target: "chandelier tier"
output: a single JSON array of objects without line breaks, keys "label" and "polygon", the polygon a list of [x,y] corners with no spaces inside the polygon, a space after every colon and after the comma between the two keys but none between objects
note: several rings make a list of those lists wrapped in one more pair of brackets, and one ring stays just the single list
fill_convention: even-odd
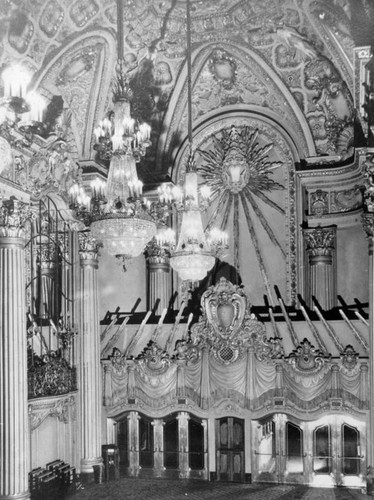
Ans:
[{"label": "chandelier tier", "polygon": [[150,145],[150,126],[145,123],[139,124],[131,117],[131,107],[132,91],[129,84],[125,64],[123,60],[123,0],[117,0],[118,54],[118,61],[116,69],[116,76],[113,92],[113,108],[94,130],[96,142],[94,148],[101,160],[110,161],[107,182],[96,181],[91,185],[92,197],[88,197],[80,186],[74,186],[70,193],[71,197],[70,202],[71,206],[90,227],[92,235],[100,241],[109,254],[126,259],[130,259],[141,254],[147,242],[151,240],[156,233],[156,224],[151,212],[151,205],[142,196],[143,185],[138,177],[136,165],[145,154],[147,149]]},{"label": "chandelier tier", "polygon": [[178,191],[179,200],[179,209],[182,215],[178,241],[175,247],[171,252],[170,263],[172,267],[179,275],[181,279],[195,282],[204,278],[215,262],[215,257],[223,248],[227,248],[227,234],[217,229],[212,230],[208,238],[205,234],[201,215],[201,211],[207,208],[210,194],[205,186],[198,188],[198,179],[194,160],[192,128],[192,103],[191,62],[191,31],[190,0],[187,0],[187,84],[188,106],[188,131],[189,155],[185,179],[184,187]]},{"label": "chandelier tier", "polygon": [[40,135],[45,132],[46,126],[43,122],[44,111],[47,104],[45,98],[38,94],[35,90],[29,92],[28,88],[32,79],[32,74],[23,66],[16,64],[16,65],[5,68],[1,75],[3,82],[3,95],[0,101],[0,130],[2,134],[12,145],[31,146],[34,135]]}]

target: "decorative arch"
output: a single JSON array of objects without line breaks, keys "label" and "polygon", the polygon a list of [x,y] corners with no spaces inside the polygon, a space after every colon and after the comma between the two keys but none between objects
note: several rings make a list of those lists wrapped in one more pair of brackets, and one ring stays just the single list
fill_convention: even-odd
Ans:
[{"label": "decorative arch", "polygon": [[[275,121],[282,122],[284,127],[292,138],[300,158],[316,155],[315,146],[311,131],[303,113],[293,96],[285,84],[277,74],[264,60],[259,54],[250,49],[239,47],[230,41],[223,43],[212,42],[204,44],[192,54],[192,77],[193,97],[196,96],[196,85],[202,71],[215,51],[222,51],[232,56],[248,69],[251,66],[255,68],[256,74],[252,68],[251,74],[261,82],[261,87],[266,87],[268,96],[274,96],[273,109],[267,105],[261,105],[245,102],[235,105],[227,104],[219,106],[220,111],[228,112],[236,107],[258,109],[262,114],[271,116]],[[164,120],[163,132],[160,136],[158,145],[157,162],[158,168],[166,164],[170,166],[175,158],[175,153],[187,135],[187,90],[186,86],[187,68],[185,64],[176,82]],[[194,121],[204,121],[206,115],[194,117]],[[196,114],[196,107],[193,103],[193,114]]]},{"label": "decorative arch", "polygon": [[36,76],[34,80],[34,88],[41,88],[52,96],[61,95],[67,108],[71,110],[71,121],[69,125],[72,130],[79,158],[84,159],[90,159],[92,155],[93,130],[96,123],[104,112],[107,103],[111,79],[115,62],[115,39],[110,31],[101,29],[83,33],[73,39],[59,50],[54,52],[44,64],[42,69]]},{"label": "decorative arch", "polygon": [[[228,232],[230,248],[219,264],[232,266],[236,271],[237,279],[247,287],[254,302],[261,302],[263,295],[267,296],[271,304],[276,304],[274,285],[277,285],[283,297],[287,297],[288,303],[294,303],[296,299],[297,275],[296,241],[298,237],[295,209],[297,203],[295,187],[295,164],[300,160],[296,144],[279,123],[275,122],[265,115],[255,112],[237,107],[229,112],[214,116],[198,125],[194,131],[195,159],[201,185],[206,182],[212,191],[211,203],[204,217],[207,230],[217,227]],[[231,149],[232,152],[242,151],[235,158],[236,165],[242,164],[244,173],[240,186],[233,186],[227,179],[228,171],[226,167],[230,153],[223,159],[222,151]],[[177,184],[183,183],[188,157],[188,144],[185,140],[176,154],[173,181]],[[233,126],[239,133],[239,137],[233,139],[229,137]],[[217,278],[212,275],[208,278],[213,284]],[[256,161],[261,170],[256,169]],[[210,285],[204,282],[203,287]]]}]

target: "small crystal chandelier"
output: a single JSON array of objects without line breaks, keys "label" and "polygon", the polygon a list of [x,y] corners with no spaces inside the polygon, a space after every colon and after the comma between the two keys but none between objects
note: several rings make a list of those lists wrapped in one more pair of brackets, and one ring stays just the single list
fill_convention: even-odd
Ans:
[{"label": "small crystal chandelier", "polygon": [[198,181],[194,157],[192,141],[192,95],[191,72],[191,31],[190,0],[187,0],[187,78],[188,100],[188,131],[189,153],[184,186],[183,190],[174,190],[174,196],[182,214],[182,218],[178,241],[175,248],[171,253],[170,262],[171,266],[179,275],[181,279],[195,282],[203,279],[214,264],[218,249],[227,248],[227,234],[215,228],[207,239],[204,232],[201,211],[207,208],[210,194],[207,185],[198,190]]},{"label": "small crystal chandelier", "polygon": [[92,235],[100,241],[109,254],[126,259],[130,259],[141,254],[146,244],[156,233],[156,224],[150,212],[150,207],[146,200],[142,198],[143,183],[138,179],[136,164],[145,154],[147,148],[150,144],[150,126],[145,123],[138,125],[131,115],[131,105],[132,93],[126,74],[123,58],[123,0],[117,0],[118,46],[118,63],[116,69],[116,79],[113,95],[114,108],[94,131],[96,142],[94,146],[101,160],[110,160],[107,183],[96,180],[91,186],[92,194],[90,199],[81,187],[75,185],[71,190],[70,204],[86,222],[90,227]]},{"label": "small crystal chandelier", "polygon": [[46,100],[35,91],[28,91],[28,87],[31,81],[32,77],[31,73],[23,66],[16,64],[16,65],[7,67],[2,73],[3,87],[4,91],[3,96],[0,100],[0,132],[11,144],[15,145],[19,144],[25,146],[31,146],[35,134],[40,135],[46,127],[43,121],[43,116],[46,105]]}]

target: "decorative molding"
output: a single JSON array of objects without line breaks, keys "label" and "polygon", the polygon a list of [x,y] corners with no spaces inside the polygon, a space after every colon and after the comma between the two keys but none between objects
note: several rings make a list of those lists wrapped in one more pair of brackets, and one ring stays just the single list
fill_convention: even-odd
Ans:
[{"label": "decorative molding", "polygon": [[68,394],[70,395],[50,398],[42,398],[30,401],[28,406],[30,421],[30,426],[32,431],[39,427],[46,418],[50,416],[55,417],[60,421],[66,424],[70,421],[74,421],[76,418],[76,399],[74,394]]}]

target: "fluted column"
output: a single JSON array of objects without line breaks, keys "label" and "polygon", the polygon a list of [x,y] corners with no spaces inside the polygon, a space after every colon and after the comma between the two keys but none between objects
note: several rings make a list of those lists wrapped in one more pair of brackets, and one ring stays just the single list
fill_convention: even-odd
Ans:
[{"label": "fluted column", "polygon": [[374,321],[373,317],[374,311],[374,295],[373,291],[374,283],[374,272],[373,251],[374,229],[374,212],[370,213],[364,213],[362,216],[362,221],[364,229],[367,235],[368,242],[369,264],[369,346],[369,385],[370,411],[368,441],[367,440],[368,446],[367,454],[368,458],[367,463],[368,466],[374,467],[374,366],[373,362],[374,358]]},{"label": "fluted column", "polygon": [[22,204],[16,200],[11,200],[0,207],[0,499],[30,499],[28,488],[29,449],[29,434],[27,400],[27,357],[26,334],[25,283],[24,248],[25,243],[23,228],[28,216],[27,212]]},{"label": "fluted column", "polygon": [[319,226],[314,228],[303,228],[306,252],[308,259],[306,270],[307,270],[306,282],[305,299],[309,307],[313,308],[313,298],[314,296],[323,310],[329,310],[336,306],[336,226],[323,227]]},{"label": "fluted column", "polygon": [[168,310],[172,292],[170,267],[168,251],[159,246],[154,239],[146,246],[147,267],[148,277],[147,286],[148,310],[152,310],[157,303],[155,314],[160,315],[165,308]]},{"label": "fluted column", "polygon": [[81,317],[79,337],[80,344],[79,378],[80,400],[81,450],[81,473],[86,474],[93,473],[93,466],[102,464],[101,451],[101,414],[102,398],[100,356],[100,343],[97,271],[98,267],[98,243],[89,233],[81,232],[79,236],[79,249],[81,269]]}]

